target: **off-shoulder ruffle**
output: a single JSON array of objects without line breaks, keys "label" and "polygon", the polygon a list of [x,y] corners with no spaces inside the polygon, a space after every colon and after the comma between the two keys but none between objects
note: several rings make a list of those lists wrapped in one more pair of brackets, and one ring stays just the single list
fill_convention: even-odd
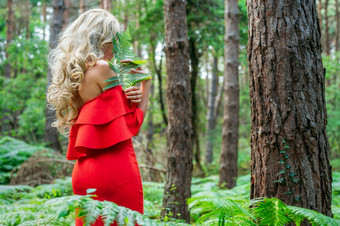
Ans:
[{"label": "off-shoulder ruffle", "polygon": [[66,156],[68,160],[78,159],[80,157],[86,156],[88,149],[101,149],[109,147],[125,140],[129,139],[137,134],[143,121],[143,112],[141,109],[137,108],[135,104],[131,106],[122,90],[121,85],[107,90],[95,98],[85,103],[79,110],[79,114],[74,125],[71,128],[69,136],[69,144]]}]

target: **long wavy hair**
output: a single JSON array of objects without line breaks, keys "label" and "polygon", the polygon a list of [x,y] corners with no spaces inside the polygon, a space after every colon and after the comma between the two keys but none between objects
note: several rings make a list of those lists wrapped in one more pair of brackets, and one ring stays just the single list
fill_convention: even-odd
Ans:
[{"label": "long wavy hair", "polygon": [[67,135],[70,126],[74,123],[74,119],[78,116],[78,107],[75,99],[78,95],[78,88],[84,77],[84,74],[89,66],[93,66],[97,60],[104,57],[103,51],[105,47],[112,43],[112,39],[119,30],[120,26],[117,20],[112,14],[105,10],[99,9],[92,9],[82,14],[65,29],[61,34],[57,47],[50,51],[48,58],[49,65],[52,73],[52,84],[48,87],[47,100],[50,104],[48,106],[56,111],[56,119],[51,125],[57,128],[60,133]]}]

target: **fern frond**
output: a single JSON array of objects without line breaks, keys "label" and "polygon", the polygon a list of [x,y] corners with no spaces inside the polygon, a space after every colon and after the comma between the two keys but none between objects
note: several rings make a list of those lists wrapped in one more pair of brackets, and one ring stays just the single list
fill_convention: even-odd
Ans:
[{"label": "fern frond", "polygon": [[[104,90],[114,87],[120,84],[124,90],[129,87],[133,86],[142,81],[152,78],[151,73],[135,74],[129,74],[130,70],[140,67],[146,63],[146,60],[141,60],[135,53],[132,47],[133,46],[130,40],[132,40],[128,27],[125,32],[119,33],[118,31],[112,41],[114,57],[111,61],[108,61],[110,68],[118,75],[105,81],[110,83],[108,86],[104,87],[103,91]],[[130,60],[132,61],[122,63],[123,60]]]},{"label": "fern frond", "polygon": [[112,222],[113,223],[116,218],[118,214],[117,205],[111,202],[105,201],[104,200],[102,212],[102,216],[104,221],[105,226],[110,226]]},{"label": "fern frond", "polygon": [[250,210],[259,220],[259,224],[262,225],[284,225],[291,222],[293,220],[287,216],[288,210],[288,209],[285,203],[284,203],[280,200],[276,198],[260,198],[251,201],[251,205],[254,207]]},{"label": "fern frond", "polygon": [[313,210],[303,208],[294,206],[287,206],[287,209],[293,214],[290,214],[290,217],[293,218],[296,223],[300,223],[302,220],[306,219],[311,223],[315,225],[335,226],[340,225],[340,220],[337,220],[333,218],[326,216]]},{"label": "fern frond", "polygon": [[77,215],[79,217],[84,217],[84,224],[87,226],[91,225],[93,223],[98,219],[102,212],[102,202],[94,200],[88,195],[79,201],[79,211]]}]

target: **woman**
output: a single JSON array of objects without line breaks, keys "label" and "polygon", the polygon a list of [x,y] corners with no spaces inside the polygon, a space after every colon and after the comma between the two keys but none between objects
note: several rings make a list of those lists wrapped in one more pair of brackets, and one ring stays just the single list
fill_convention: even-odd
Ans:
[{"label": "woman", "polygon": [[[53,124],[63,135],[69,130],[69,144],[66,158],[72,160],[76,160],[72,175],[72,186],[75,195],[86,195],[87,189],[93,188],[97,189],[92,194],[96,195],[95,199],[111,201],[139,212],[143,214],[143,193],[139,169],[131,141],[131,137],[137,134],[139,130],[147,109],[149,91],[152,80],[143,81],[140,87],[131,87],[123,91],[120,85],[103,91],[108,84],[106,80],[116,75],[109,67],[107,61],[113,57],[112,48],[112,39],[114,34],[119,31],[119,24],[115,17],[105,10],[99,9],[94,9],[86,12],[68,26],[62,34],[56,48],[49,54],[49,63],[52,70],[52,84],[49,88],[47,98],[56,111],[56,120]],[[134,69],[129,73],[142,73],[142,68]],[[83,225],[82,220],[76,217],[76,225]],[[102,219],[98,219],[94,225],[103,225]]]}]

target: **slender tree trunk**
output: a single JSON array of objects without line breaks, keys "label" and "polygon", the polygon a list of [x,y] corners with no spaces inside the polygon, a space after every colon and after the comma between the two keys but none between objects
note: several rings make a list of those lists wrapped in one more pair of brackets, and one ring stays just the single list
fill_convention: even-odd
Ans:
[{"label": "slender tree trunk", "polygon": [[195,176],[204,176],[204,171],[201,164],[200,157],[200,147],[198,134],[198,130],[197,126],[198,122],[197,118],[198,114],[198,110],[196,92],[196,88],[198,77],[199,56],[197,50],[196,46],[195,41],[193,38],[189,38],[189,47],[190,55],[191,71],[190,82],[191,92],[192,122],[192,132],[193,130],[192,137],[193,144],[194,158],[196,163],[194,167]]},{"label": "slender tree trunk", "polygon": [[329,146],[326,131],[327,119],[325,97],[325,71],[323,67],[321,55],[320,32],[315,1],[304,2],[292,0],[267,0],[263,1],[247,0],[248,20],[249,24],[248,37],[248,55],[250,83],[251,117],[251,158],[252,162],[251,171],[251,198],[264,197],[277,197],[289,205],[299,206],[315,210],[331,217],[331,197],[332,191],[331,184],[332,180],[331,169],[329,162]]},{"label": "slender tree trunk", "polygon": [[[14,16],[12,7],[13,3],[13,0],[7,0],[7,10],[6,29],[6,59],[8,60],[9,57],[8,50],[7,50],[9,45],[12,41],[13,37],[13,24]],[[11,76],[11,65],[9,61],[7,61],[7,62],[4,69],[4,75],[6,78],[10,78]]]},{"label": "slender tree trunk", "polygon": [[325,50],[327,55],[330,55],[330,43],[329,26],[329,21],[328,10],[329,0],[325,0],[325,7],[324,5],[325,13],[324,15],[325,19]]},{"label": "slender tree trunk", "polygon": [[225,95],[224,104],[224,112],[222,132],[222,145],[220,165],[220,176],[219,185],[223,187],[231,188],[236,186],[237,170],[238,144],[239,111],[239,93],[238,72],[239,60],[238,62],[239,50],[239,24],[238,26],[239,18],[238,0],[225,0],[225,19],[226,23],[225,32],[225,52],[224,91]]},{"label": "slender tree trunk", "polygon": [[79,13],[81,14],[85,12],[86,11],[85,4],[85,0],[80,0],[79,3]]},{"label": "slender tree trunk", "polygon": [[101,8],[106,10],[109,11],[111,10],[112,6],[112,1],[110,0],[100,0],[100,6]]},{"label": "slender tree trunk", "polygon": [[208,97],[208,101],[207,122],[207,139],[205,153],[205,160],[206,164],[211,164],[213,159],[213,142],[215,134],[214,135],[214,130],[216,126],[216,121],[215,108],[216,107],[215,102],[218,90],[218,58],[215,54],[213,57],[213,63],[212,78],[210,84]]},{"label": "slender tree trunk", "polygon": [[26,18],[25,23],[26,21],[26,39],[29,39],[30,37],[30,18],[31,10],[30,1],[28,0],[26,0]]},{"label": "slender tree trunk", "polygon": [[[13,32],[14,16],[12,7],[13,5],[13,1],[11,0],[7,0],[7,8],[6,29],[6,45],[5,49],[6,61],[7,61],[4,67],[4,77],[10,80],[11,76],[12,67],[9,59],[9,55],[8,51],[9,45],[12,41],[13,37]],[[4,109],[2,113],[1,111],[0,117],[1,115],[0,121],[1,121],[0,125],[0,129],[1,135],[10,130],[11,123],[12,119],[12,115],[9,109]]]},{"label": "slender tree trunk", "polygon": [[[140,27],[140,23],[141,11],[141,1],[139,0],[137,2],[137,8],[135,21],[136,21],[135,27],[137,31]],[[136,53],[140,58],[142,54],[141,52],[141,48],[140,44],[138,40],[135,40],[133,44],[134,46],[135,51],[136,49]]]},{"label": "slender tree trunk", "polygon": [[129,10],[129,5],[127,1],[124,1],[124,11],[123,9],[124,13],[123,24],[124,30],[126,30],[128,26],[129,18],[128,16],[129,12],[130,8]]},{"label": "slender tree trunk", "polygon": [[[57,38],[59,33],[61,32],[64,22],[63,16],[65,8],[64,0],[53,0],[52,4],[53,8],[53,12],[50,27],[50,47],[49,45],[50,50],[54,49],[57,46],[58,40]],[[48,108],[46,108],[46,113],[45,111],[46,116],[45,133],[45,140],[48,144],[49,146],[58,151],[61,152],[61,146],[58,139],[58,132],[55,127],[51,127],[51,123],[54,121],[55,115],[55,111],[52,110]],[[48,68],[48,76],[47,89],[51,85],[52,77],[51,70],[52,69]]]},{"label": "slender tree trunk", "polygon": [[44,27],[43,28],[43,40],[46,40],[46,25],[45,27],[47,13],[46,8],[47,10],[47,3],[45,2],[43,2],[42,10],[43,18]]},{"label": "slender tree trunk", "polygon": [[336,14],[335,18],[336,20],[336,25],[335,36],[336,34],[335,39],[335,50],[336,52],[339,51],[339,43],[340,35],[339,31],[340,27],[340,23],[339,8],[339,0],[335,0],[335,4],[336,10],[335,8]]},{"label": "slender tree trunk", "polygon": [[69,22],[70,16],[71,0],[64,0],[65,10],[64,8],[63,17],[63,25],[62,30],[64,30]]},{"label": "slender tree trunk", "polygon": [[163,56],[161,56],[161,58],[158,69],[157,66],[155,56],[155,50],[156,46],[155,42],[151,41],[150,43],[152,50],[152,54],[153,52],[152,58],[154,69],[156,73],[158,82],[158,96],[161,109],[162,118],[165,125],[168,125],[168,119],[166,113],[165,104],[163,98],[163,93],[162,70],[162,66]]},{"label": "slender tree trunk", "polygon": [[190,197],[191,193],[190,189],[191,185],[192,167],[192,147],[191,102],[190,89],[189,66],[188,41],[187,36],[186,7],[186,2],[181,0],[164,0],[165,27],[165,45],[166,61],[168,80],[167,94],[168,104],[168,113],[169,117],[167,135],[167,169],[162,212],[163,217],[171,211],[172,217],[185,219],[189,223],[190,216],[186,202],[186,199]]},{"label": "slender tree trunk", "polygon": [[155,168],[155,156],[152,149],[153,149],[153,144],[154,126],[153,117],[154,117],[153,113],[154,109],[153,99],[154,95],[154,84],[152,84],[150,90],[150,103],[148,113],[148,122],[147,139],[145,151],[145,162],[147,163],[148,169],[146,169],[148,172],[148,181],[162,182],[162,177],[160,173],[160,171],[156,171]]}]

